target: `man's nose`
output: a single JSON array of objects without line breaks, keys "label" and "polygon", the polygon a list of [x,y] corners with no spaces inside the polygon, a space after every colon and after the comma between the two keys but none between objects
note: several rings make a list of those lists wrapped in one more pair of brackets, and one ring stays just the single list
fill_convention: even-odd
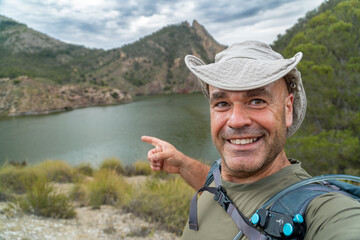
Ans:
[{"label": "man's nose", "polygon": [[230,117],[228,121],[228,126],[232,128],[237,128],[235,129],[241,128],[245,126],[250,126],[252,123],[252,121],[250,117],[249,112],[243,104],[234,104],[232,109]]}]

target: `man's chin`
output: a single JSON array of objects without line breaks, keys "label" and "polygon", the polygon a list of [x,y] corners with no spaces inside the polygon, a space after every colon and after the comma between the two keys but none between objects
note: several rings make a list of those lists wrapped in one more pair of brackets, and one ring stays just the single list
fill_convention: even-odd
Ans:
[{"label": "man's chin", "polygon": [[258,169],[262,167],[258,164],[262,161],[260,160],[258,161],[256,157],[252,156],[241,157],[237,156],[238,157],[225,157],[223,162],[225,163],[225,167],[232,172],[242,172],[246,173],[246,172],[250,173],[252,172],[256,172],[257,168]]}]

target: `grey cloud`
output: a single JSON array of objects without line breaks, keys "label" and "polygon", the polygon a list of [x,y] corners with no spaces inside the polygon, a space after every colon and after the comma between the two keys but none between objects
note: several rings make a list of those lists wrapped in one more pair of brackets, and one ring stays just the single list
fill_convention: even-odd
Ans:
[{"label": "grey cloud", "polygon": [[211,18],[212,22],[223,23],[229,22],[240,19],[245,19],[251,17],[258,16],[259,21],[260,19],[266,16],[261,15],[261,13],[267,10],[275,9],[290,1],[286,0],[282,0],[262,1],[256,0],[258,1],[234,1],[228,2],[218,1],[211,4],[205,1],[197,2],[197,11],[205,13],[202,16]]},{"label": "grey cloud", "polygon": [[[257,34],[262,31],[261,27],[266,27],[265,21],[271,20],[272,26],[289,26],[289,16],[299,16],[299,9],[304,11],[305,7],[323,0],[240,0],[236,1],[230,0],[219,1],[199,0],[158,0],[154,1],[144,0],[135,0],[131,2],[127,0],[120,0],[116,1],[106,0],[98,9],[86,8],[73,10],[70,4],[66,5],[61,1],[21,0],[4,1],[0,0],[0,13],[19,21],[35,29],[58,39],[73,43],[92,47],[105,48],[118,47],[126,43],[130,43],[161,28],[161,25],[176,24],[186,20],[190,22],[194,19],[198,20],[217,40],[224,36],[231,37],[228,33],[237,29],[237,35],[243,31],[240,27],[247,27],[246,32],[256,24],[253,32],[258,31]],[[139,21],[140,16],[158,21],[153,24],[146,25],[147,20]],[[281,7],[287,3],[287,8]],[[65,16],[66,11],[70,13]]]}]

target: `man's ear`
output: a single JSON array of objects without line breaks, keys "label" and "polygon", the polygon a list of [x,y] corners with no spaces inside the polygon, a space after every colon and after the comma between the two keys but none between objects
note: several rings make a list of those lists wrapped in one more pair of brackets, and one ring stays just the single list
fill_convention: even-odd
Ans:
[{"label": "man's ear", "polygon": [[285,115],[286,127],[290,127],[292,125],[293,121],[293,105],[294,97],[293,93],[289,93],[289,94],[285,99]]}]

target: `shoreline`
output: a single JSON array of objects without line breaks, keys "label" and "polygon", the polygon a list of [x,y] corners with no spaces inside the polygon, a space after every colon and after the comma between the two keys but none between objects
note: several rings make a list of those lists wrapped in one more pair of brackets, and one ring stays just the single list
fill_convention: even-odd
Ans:
[{"label": "shoreline", "polygon": [[24,117],[31,116],[37,116],[54,114],[58,113],[69,112],[71,111],[85,108],[96,107],[116,106],[117,105],[126,104],[134,102],[132,99],[128,99],[117,103],[104,103],[85,105],[80,105],[61,107],[63,108],[52,109],[40,111],[31,111],[21,112],[9,113],[5,115],[1,115],[0,113],[0,118]]}]

